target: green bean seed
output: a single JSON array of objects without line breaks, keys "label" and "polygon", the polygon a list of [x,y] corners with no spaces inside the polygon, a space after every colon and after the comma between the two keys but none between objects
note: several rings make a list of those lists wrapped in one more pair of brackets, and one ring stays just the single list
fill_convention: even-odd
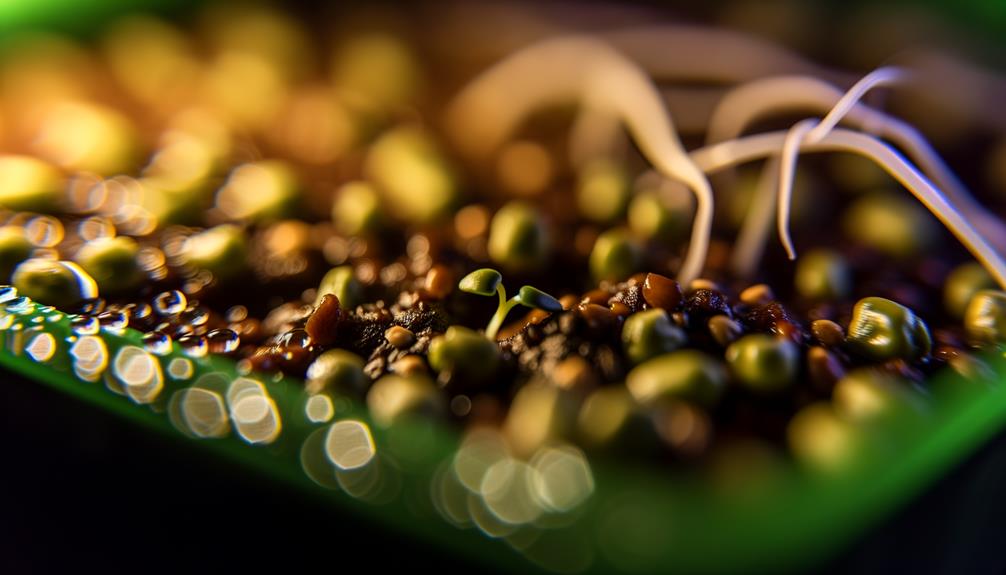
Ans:
[{"label": "green bean seed", "polygon": [[538,211],[532,205],[519,201],[515,201],[507,204],[497,211],[491,221],[487,247],[489,256],[492,260],[508,269],[520,271],[538,268],[544,263],[550,252],[550,241],[545,223]]},{"label": "green bean seed", "polygon": [[12,272],[17,265],[30,257],[34,246],[27,238],[23,228],[16,226],[2,226],[0,230],[0,282],[9,283]]},{"label": "green bean seed", "polygon": [[852,319],[847,332],[846,343],[849,349],[858,354],[874,361],[883,361],[895,359],[915,360],[926,356],[930,353],[932,345],[931,337],[927,325],[908,308],[890,300],[878,297],[868,297],[860,300],[854,307]]},{"label": "green bean seed", "polygon": [[133,239],[125,236],[95,239],[82,246],[75,258],[78,264],[94,278],[103,293],[119,293],[130,290],[144,282],[145,275],[138,261],[139,246]]},{"label": "green bean seed", "polygon": [[726,386],[727,376],[724,366],[714,358],[696,350],[681,350],[653,358],[635,367],[627,376],[626,386],[638,402],[644,405],[653,405],[664,399],[684,399],[708,407],[717,403]]},{"label": "green bean seed", "polygon": [[802,297],[815,301],[829,301],[847,298],[851,294],[852,284],[851,272],[843,256],[835,251],[823,249],[817,249],[801,255],[797,262],[795,276],[795,284],[797,291]]},{"label": "green bean seed", "polygon": [[602,233],[596,240],[589,258],[589,266],[594,279],[598,281],[606,280],[613,281],[627,278],[637,271],[641,265],[643,256],[642,249],[638,243],[625,228],[615,228]]},{"label": "green bean seed", "polygon": [[980,290],[973,296],[965,311],[964,322],[965,333],[972,344],[980,347],[989,346],[999,346],[1006,342],[1006,292],[995,290]]},{"label": "green bean seed", "polygon": [[730,345],[726,352],[726,359],[736,380],[750,390],[761,393],[773,393],[786,388],[793,383],[799,367],[799,350],[791,340],[766,334],[752,334],[743,337]]},{"label": "green bean seed", "polygon": [[73,262],[36,258],[24,260],[14,269],[12,283],[19,293],[41,303],[62,308],[69,307],[84,300],[98,297],[97,283],[86,272]]},{"label": "green bean seed", "polygon": [[638,364],[656,356],[671,352],[681,347],[686,341],[687,337],[684,331],[672,322],[666,312],[662,309],[651,309],[638,312],[628,317],[623,325],[622,336],[623,348],[627,356],[633,364]]},{"label": "green bean seed", "polygon": [[369,379],[363,371],[364,363],[363,359],[349,351],[338,349],[332,349],[323,353],[309,365],[306,376],[306,389],[310,395],[329,392],[356,396],[361,396],[369,383]]},{"label": "green bean seed", "polygon": [[315,306],[319,305],[323,296],[327,294],[333,294],[338,298],[341,308],[351,310],[363,302],[363,287],[355,277],[353,268],[347,265],[334,268],[327,272],[320,282],[316,295]]},{"label": "green bean seed", "polygon": [[433,339],[429,346],[428,360],[432,368],[438,372],[449,371],[452,375],[460,377],[470,384],[485,384],[494,376],[499,362],[499,349],[496,344],[477,332],[459,325],[455,325],[448,328],[446,333]]},{"label": "green bean seed", "polygon": [[948,275],[944,285],[944,302],[946,310],[954,317],[963,318],[969,303],[978,291],[997,288],[997,284],[985,268],[977,262],[971,262],[960,265]]}]

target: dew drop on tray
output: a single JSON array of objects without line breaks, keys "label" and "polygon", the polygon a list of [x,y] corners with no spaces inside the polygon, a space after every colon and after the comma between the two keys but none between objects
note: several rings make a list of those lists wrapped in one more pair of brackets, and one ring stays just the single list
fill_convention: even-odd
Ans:
[{"label": "dew drop on tray", "polygon": [[169,290],[159,294],[154,298],[153,305],[156,312],[163,316],[171,316],[178,315],[186,309],[187,305],[187,299],[184,293],[178,290]]}]

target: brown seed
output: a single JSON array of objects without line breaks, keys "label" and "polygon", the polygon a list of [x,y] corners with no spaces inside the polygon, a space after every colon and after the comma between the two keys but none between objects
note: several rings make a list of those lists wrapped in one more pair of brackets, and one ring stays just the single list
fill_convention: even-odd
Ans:
[{"label": "brown seed", "polygon": [[400,326],[392,326],[385,331],[385,338],[394,348],[403,349],[410,347],[415,341],[415,335],[409,330]]},{"label": "brown seed", "polygon": [[755,284],[742,291],[739,295],[741,302],[748,305],[762,305],[770,302],[775,299],[773,291],[767,284]]},{"label": "brown seed", "polygon": [[572,294],[567,294],[559,298],[559,301],[562,306],[564,310],[569,310],[573,308],[578,304],[580,300],[576,295]]},{"label": "brown seed", "polygon": [[333,294],[326,294],[307,320],[305,328],[312,341],[319,345],[325,346],[334,343],[341,314],[339,299]]},{"label": "brown seed", "polygon": [[397,375],[406,376],[425,373],[427,372],[426,365],[422,358],[416,355],[406,355],[390,365],[390,370]]},{"label": "brown seed", "polygon": [[725,315],[720,314],[712,317],[708,320],[707,325],[710,334],[715,341],[722,347],[726,347],[735,341],[743,333],[743,328],[739,323]]},{"label": "brown seed", "polygon": [[454,286],[454,278],[452,273],[443,265],[437,264],[430,269],[426,276],[425,281],[424,288],[427,294],[435,299],[444,299],[450,294]]},{"label": "brown seed", "polygon": [[709,279],[703,278],[697,278],[692,280],[687,291],[692,292],[700,290],[707,290],[719,292],[722,292],[721,287],[715,282]]},{"label": "brown seed", "polygon": [[589,363],[580,356],[571,356],[558,363],[552,372],[551,377],[554,384],[562,389],[587,393],[597,385],[597,380]]},{"label": "brown seed", "polygon": [[833,321],[825,319],[818,319],[811,323],[811,330],[814,337],[821,345],[830,348],[838,348],[843,345],[845,338],[845,334],[843,329],[840,325]]},{"label": "brown seed", "polygon": [[828,394],[834,386],[845,374],[845,370],[842,364],[836,356],[823,347],[811,346],[807,353],[807,365],[811,383],[815,390],[822,394]]},{"label": "brown seed", "polygon": [[589,327],[596,330],[602,330],[611,327],[614,323],[614,316],[609,308],[597,304],[589,303],[581,303],[577,308],[582,317],[585,319]]},{"label": "brown seed", "polygon": [[609,307],[613,314],[621,317],[625,317],[631,314],[632,310],[628,306],[623,303],[619,302],[612,302]]},{"label": "brown seed", "polygon": [[647,273],[643,281],[643,297],[647,304],[654,308],[663,309],[669,313],[677,310],[681,303],[683,296],[680,286],[676,281],[661,275],[653,273]]},{"label": "brown seed", "polygon": [[611,296],[607,291],[600,289],[593,289],[584,294],[580,300],[580,304],[591,304],[606,305]]}]

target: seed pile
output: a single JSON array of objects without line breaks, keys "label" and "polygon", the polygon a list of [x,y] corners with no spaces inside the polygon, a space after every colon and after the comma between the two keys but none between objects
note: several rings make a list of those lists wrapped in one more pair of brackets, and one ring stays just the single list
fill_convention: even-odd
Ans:
[{"label": "seed pile", "polygon": [[[971,376],[985,369],[978,353],[1006,343],[1006,295],[995,281],[995,262],[974,263],[935,219],[871,165],[801,161],[791,226],[804,248],[792,263],[781,250],[767,250],[762,263],[736,265],[732,241],[746,212],[756,211],[760,190],[743,171],[713,186],[720,200],[703,232],[704,181],[679,163],[659,176],[648,170],[646,154],[600,146],[604,153],[566,167],[556,125],[569,127],[564,113],[543,114],[521,135],[501,144],[490,167],[417,116],[469,108],[479,95],[477,83],[456,104],[420,102],[419,79],[432,68],[405,39],[385,32],[350,35],[336,49],[326,78],[302,25],[278,13],[209,13],[215,36],[191,36],[161,21],[135,18],[113,25],[97,51],[61,44],[8,54],[0,70],[25,88],[4,96],[3,119],[13,127],[0,156],[0,281],[41,302],[75,314],[75,326],[127,326],[141,331],[152,352],[176,344],[191,355],[224,354],[246,371],[281,372],[303,378],[308,393],[350,397],[366,403],[379,422],[421,413],[453,420],[459,426],[493,425],[503,429],[518,454],[560,438],[597,450],[658,454],[674,461],[693,460],[735,440],[764,442],[815,463],[814,428],[862,423],[880,411],[923,403],[928,377],[946,367]],[[16,66],[26,53],[64,84],[42,82]],[[996,231],[1003,205],[993,205],[980,231]],[[602,50],[606,73],[623,70],[621,61]],[[968,141],[961,148],[983,153],[982,143]],[[658,137],[636,125],[640,141]],[[486,126],[466,124],[470,139]],[[87,61],[88,75],[69,64]]]}]

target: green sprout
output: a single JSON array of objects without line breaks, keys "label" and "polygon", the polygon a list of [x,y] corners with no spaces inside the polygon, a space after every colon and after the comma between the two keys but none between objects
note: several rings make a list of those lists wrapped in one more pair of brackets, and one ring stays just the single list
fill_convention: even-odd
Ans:
[{"label": "green sprout", "polygon": [[518,304],[531,308],[539,309],[550,312],[562,311],[562,306],[556,298],[536,288],[526,285],[520,288],[518,294],[508,300],[500,272],[489,268],[483,268],[472,272],[460,280],[458,286],[462,291],[488,297],[497,294],[499,298],[499,305],[486,330],[485,335],[491,340],[495,340],[500,327],[511,309]]}]

